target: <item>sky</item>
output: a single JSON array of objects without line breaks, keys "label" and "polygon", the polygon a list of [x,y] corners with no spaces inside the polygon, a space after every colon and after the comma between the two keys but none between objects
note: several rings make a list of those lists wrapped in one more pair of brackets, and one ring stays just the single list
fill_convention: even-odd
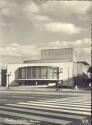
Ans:
[{"label": "sky", "polygon": [[0,0],[0,66],[5,65],[9,63],[20,63],[24,61],[24,60],[39,59],[40,57],[40,53],[41,49],[52,48],[66,48],[70,47],[74,48],[77,53],[77,60],[80,61],[86,61],[89,63],[91,63],[90,59],[91,55],[91,23],[92,19],[91,15],[92,11],[92,2],[90,1],[60,1],[52,0],[54,1],[48,0]]}]

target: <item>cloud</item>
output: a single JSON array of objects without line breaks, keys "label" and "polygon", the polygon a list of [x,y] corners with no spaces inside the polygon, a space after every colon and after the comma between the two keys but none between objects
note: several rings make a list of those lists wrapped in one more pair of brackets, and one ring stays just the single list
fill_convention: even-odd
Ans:
[{"label": "cloud", "polygon": [[0,9],[1,9],[7,5],[7,1],[3,0],[0,0]]},{"label": "cloud", "polygon": [[87,38],[85,38],[81,40],[69,41],[53,41],[49,42],[47,46],[53,47],[56,48],[54,47],[58,48],[69,47],[78,48],[82,49],[80,48],[91,48],[91,39]]},{"label": "cloud", "polygon": [[[11,44],[5,47],[0,47],[0,58],[4,59],[5,58],[10,58],[8,59],[16,58],[14,59],[18,58],[23,59],[26,57],[28,58],[29,56],[29,60],[31,57],[31,59],[37,57],[39,54],[39,49],[34,45],[22,45],[14,43]],[[12,63],[12,60],[11,61]]]},{"label": "cloud", "polygon": [[68,42],[66,41],[52,41],[48,43],[46,47],[47,48],[51,49],[52,47],[53,49],[66,48],[68,46]]},{"label": "cloud", "polygon": [[91,6],[92,5],[91,2],[87,1],[86,2],[84,1],[73,1],[75,2],[71,1],[65,1],[67,2],[62,2],[62,4],[66,9],[71,11],[72,12],[80,14],[80,13],[84,15],[85,13],[86,15],[86,13],[89,9]]},{"label": "cloud", "polygon": [[77,58],[77,61],[88,61],[86,62],[91,63],[91,40],[87,38],[85,38],[81,40],[69,41],[52,41],[47,44],[44,48],[47,49],[54,49],[69,48],[74,48],[75,52],[76,50],[77,56],[76,54]]},{"label": "cloud", "polygon": [[83,47],[83,52],[87,54],[89,54],[90,58],[91,56],[91,48],[89,48],[85,47],[84,49]]},{"label": "cloud", "polygon": [[40,9],[39,6],[36,5],[38,4],[33,3],[29,4],[26,8],[27,13],[28,12],[35,13],[39,13]]},{"label": "cloud", "polygon": [[87,61],[90,65],[91,63],[91,48],[83,47],[85,48],[75,48],[75,50],[77,53],[77,60],[80,61]]},{"label": "cloud", "polygon": [[7,16],[11,14],[11,10],[7,7],[8,8],[3,8],[1,12],[2,15],[7,15]]},{"label": "cloud", "polygon": [[43,15],[36,15],[35,19],[36,17],[36,20],[43,22],[46,21],[51,21],[51,19],[47,16],[43,16],[45,15],[41,16]]},{"label": "cloud", "polygon": [[[33,59],[34,57],[38,57],[39,50],[47,47],[50,48],[75,47],[74,48],[78,49],[79,47],[79,52],[81,52],[80,49],[85,53],[89,52],[88,51],[88,48],[90,48],[90,43],[88,39],[89,38],[83,39],[84,38],[89,36],[88,32],[89,28],[88,26],[90,22],[88,22],[89,18],[91,14],[91,9],[92,3],[88,1],[84,2],[84,1],[55,1],[43,2],[45,3],[39,4],[37,3],[32,0],[0,0],[0,40],[1,42],[4,47],[0,47],[0,59],[7,63],[8,61],[12,62],[13,61],[17,62],[18,60],[22,60],[26,58]],[[71,35],[66,38],[66,34]],[[11,42],[14,41],[19,41],[15,43]],[[37,45],[38,43],[39,47],[35,46],[35,44]],[[34,43],[30,42],[34,40]],[[52,41],[50,42],[48,44],[48,41]],[[21,40],[22,41],[24,42],[22,44]],[[82,48],[85,48],[84,51]],[[79,19],[80,17],[82,21]],[[75,39],[75,41],[72,40]],[[47,43],[44,42],[47,41]],[[73,35],[72,37],[70,36]],[[59,40],[62,39],[61,41]],[[26,44],[28,43],[29,45]],[[25,44],[27,45],[22,45]]]},{"label": "cloud", "polygon": [[92,2],[88,1],[53,1],[55,2],[50,1],[48,2],[47,2],[44,4],[42,4],[42,9],[43,7],[42,13],[46,14],[46,15],[51,17],[53,20],[58,22],[59,21],[63,22],[76,24],[80,26],[85,25],[85,21],[87,23],[91,23],[87,21],[89,21],[90,20],[91,16],[92,6]]},{"label": "cloud", "polygon": [[35,24],[43,23],[45,21],[50,21],[51,20],[50,17],[46,16],[47,15],[41,14],[41,12],[42,10],[40,6],[39,6],[35,3],[33,2],[29,2],[31,3],[26,4],[23,9],[23,11],[25,15],[26,18],[27,16],[27,19],[31,21]]},{"label": "cloud", "polygon": [[1,0],[0,1],[1,3],[0,3],[0,9],[1,7],[0,12],[0,19],[2,19],[2,21],[6,23],[8,26],[8,22],[12,22],[17,19],[22,18],[24,18],[23,15],[24,17],[23,12],[23,4],[24,4],[23,2],[20,6],[19,2],[18,2],[14,0],[15,1],[7,0],[9,1],[5,0],[3,0],[4,1],[2,2],[1,2],[2,0]]},{"label": "cloud", "polygon": [[31,57],[39,55],[41,49],[48,48],[66,48],[64,47],[68,48],[66,47],[80,48],[80,50],[83,48],[87,48],[85,52],[86,52],[88,48],[88,51],[90,47],[91,49],[90,43],[91,45],[90,41],[91,40],[86,38],[82,40],[70,41],[52,41],[50,42],[46,45],[42,47],[39,47],[39,48],[35,45],[21,45],[16,43],[12,43],[5,47],[0,46],[0,57],[7,57],[5,56],[9,57],[7,56],[12,57],[22,57],[26,56]]},{"label": "cloud", "polygon": [[55,2],[50,1],[48,2],[47,2],[44,4],[42,4],[43,9],[48,11],[49,12],[54,12],[52,11],[56,12],[60,12],[61,14],[61,11],[65,13],[65,15],[67,11],[69,15],[70,12],[72,14],[73,13],[77,14],[75,13],[80,14],[84,14],[82,15],[86,14],[86,13],[90,8],[92,5],[92,3],[89,1],[53,1]]},{"label": "cloud", "polygon": [[89,48],[91,47],[91,39],[87,38],[83,38],[85,39],[73,41],[69,42],[69,44],[76,48],[86,48],[84,47]]},{"label": "cloud", "polygon": [[16,43],[12,43],[5,47],[2,47],[1,45],[0,50],[0,61],[3,62],[10,63],[14,62],[12,63],[17,63],[21,61],[33,59],[39,59],[40,57],[40,51],[43,49],[54,49],[67,48],[71,48],[71,47],[75,49],[77,53],[78,57],[78,60],[89,61],[90,63],[91,53],[90,39],[86,38],[82,40],[68,41],[53,41],[46,43],[48,44],[41,46],[43,47],[38,47],[38,46],[31,44],[33,45],[21,45]]},{"label": "cloud", "polygon": [[77,27],[73,24],[64,23],[58,22],[53,22],[51,23],[45,23],[44,25],[47,31],[56,32],[60,32],[65,33],[70,35],[79,33],[83,30],[81,28]]}]

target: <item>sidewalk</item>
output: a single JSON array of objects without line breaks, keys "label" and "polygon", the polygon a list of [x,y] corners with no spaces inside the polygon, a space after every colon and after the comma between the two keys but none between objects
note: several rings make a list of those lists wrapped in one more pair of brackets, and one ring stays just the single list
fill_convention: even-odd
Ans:
[{"label": "sidewalk", "polygon": [[[27,91],[36,92],[34,91],[39,92],[57,92],[56,89],[57,88],[49,88],[46,86],[19,86],[17,87],[9,87],[9,89],[5,87],[0,87],[0,91]],[[70,88],[63,88],[58,91],[59,92],[82,92],[86,90],[83,89],[77,89],[77,90],[73,88],[74,89]],[[89,91],[91,90],[87,90],[85,91]]]}]

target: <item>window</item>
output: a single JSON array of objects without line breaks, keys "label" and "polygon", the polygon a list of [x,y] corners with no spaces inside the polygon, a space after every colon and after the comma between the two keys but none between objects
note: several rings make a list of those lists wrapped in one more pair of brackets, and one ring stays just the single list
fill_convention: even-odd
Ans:
[{"label": "window", "polygon": [[58,78],[56,76],[58,75],[54,73],[54,68],[56,67],[48,66],[33,66],[31,67],[22,67],[16,70],[15,73],[15,78],[20,79],[51,79]]}]

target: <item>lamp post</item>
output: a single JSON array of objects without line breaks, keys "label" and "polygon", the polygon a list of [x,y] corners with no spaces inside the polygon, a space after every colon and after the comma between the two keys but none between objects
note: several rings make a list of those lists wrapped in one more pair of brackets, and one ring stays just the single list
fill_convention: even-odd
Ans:
[{"label": "lamp post", "polygon": [[62,68],[59,69],[59,67],[55,67],[54,69],[54,73],[58,74],[57,75],[57,79],[56,86],[56,91],[58,91],[59,87],[58,88],[59,78],[59,74],[62,73]]},{"label": "lamp post", "polygon": [[11,75],[11,71],[9,74],[8,72],[6,73],[7,77],[7,89],[9,89],[9,78]]}]

